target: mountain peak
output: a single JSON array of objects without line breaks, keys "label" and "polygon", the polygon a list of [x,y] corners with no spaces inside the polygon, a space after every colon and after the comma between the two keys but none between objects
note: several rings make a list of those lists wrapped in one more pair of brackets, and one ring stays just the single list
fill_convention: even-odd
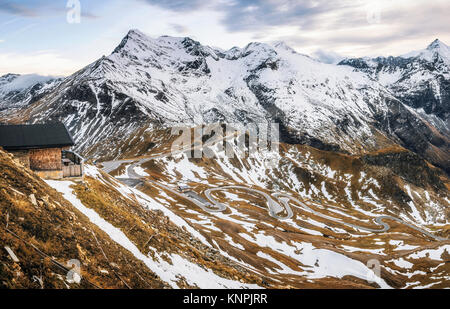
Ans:
[{"label": "mountain peak", "polygon": [[438,39],[435,39],[426,49],[422,50],[414,51],[403,55],[400,57],[407,58],[414,58],[418,57],[424,60],[428,61],[433,62],[437,59],[442,59],[445,63],[450,63],[450,47]]},{"label": "mountain peak", "polygon": [[120,44],[114,49],[113,54],[114,54],[120,51],[126,46],[129,41],[138,41],[143,38],[144,38],[148,37],[143,33],[137,29],[130,29],[127,34],[122,40]]},{"label": "mountain peak", "polygon": [[130,29],[127,34],[127,36],[147,36],[144,33],[137,29]]},{"label": "mountain peak", "polygon": [[176,37],[165,35],[159,36],[158,38],[154,38],[149,36],[137,29],[131,29],[116,48],[113,52],[113,54],[119,52],[125,48],[125,46],[129,46],[132,50],[139,45],[138,49],[144,49],[154,44],[159,45],[165,45],[167,44],[172,45],[175,43],[180,43],[186,47],[193,46],[201,46],[201,44],[191,38],[187,37]]},{"label": "mountain peak", "polygon": [[427,48],[427,50],[432,50],[439,49],[443,47],[449,47],[447,46],[443,43],[443,42],[438,39],[435,39]]},{"label": "mountain peak", "polygon": [[450,65],[450,47],[441,41],[437,39],[431,43],[427,48],[424,54],[428,53],[432,55],[427,57],[433,59],[437,58],[441,59],[449,65]]},{"label": "mountain peak", "polygon": [[276,41],[272,43],[275,48],[276,48],[282,49],[293,53],[297,53],[296,52],[293,48],[288,45],[283,41]]},{"label": "mountain peak", "polygon": [[0,79],[2,79],[15,78],[20,76],[20,74],[10,73],[8,73],[2,76],[0,76]]}]

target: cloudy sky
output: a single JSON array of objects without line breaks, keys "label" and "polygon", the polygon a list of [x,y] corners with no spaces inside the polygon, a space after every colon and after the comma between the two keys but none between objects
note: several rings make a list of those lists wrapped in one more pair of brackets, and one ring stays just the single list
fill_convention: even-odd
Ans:
[{"label": "cloudy sky", "polygon": [[[109,54],[131,28],[136,28],[151,36],[167,35],[192,37],[204,44],[226,49],[236,46],[242,47],[253,41],[265,42],[284,41],[299,52],[311,55],[328,62],[334,62],[345,56],[400,55],[414,50],[423,49],[436,38],[450,45],[450,27],[447,20],[450,15],[450,1],[446,0],[235,0],[35,0],[0,0],[0,74],[11,72],[24,74],[35,73],[46,75],[68,75],[100,57]],[[77,21],[78,5],[81,13]]]}]

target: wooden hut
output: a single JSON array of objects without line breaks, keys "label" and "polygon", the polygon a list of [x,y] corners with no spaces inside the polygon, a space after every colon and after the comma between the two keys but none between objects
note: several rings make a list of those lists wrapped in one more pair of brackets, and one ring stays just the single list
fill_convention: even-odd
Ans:
[{"label": "wooden hut", "polygon": [[65,177],[78,177],[83,175],[82,158],[68,149],[74,145],[74,141],[64,124],[60,123],[50,123],[48,124],[24,125],[0,125],[0,146],[5,150],[13,154],[15,158],[25,166],[36,172],[39,176],[45,179],[61,179]]}]

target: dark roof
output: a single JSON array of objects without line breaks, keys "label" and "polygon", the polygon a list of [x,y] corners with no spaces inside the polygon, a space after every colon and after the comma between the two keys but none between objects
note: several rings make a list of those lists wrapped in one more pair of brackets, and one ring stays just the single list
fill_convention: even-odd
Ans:
[{"label": "dark roof", "polygon": [[7,150],[22,150],[29,149],[52,148],[56,148],[69,146],[73,146],[74,142],[67,129],[64,124],[58,122],[54,123],[29,125],[0,125],[0,146]]}]

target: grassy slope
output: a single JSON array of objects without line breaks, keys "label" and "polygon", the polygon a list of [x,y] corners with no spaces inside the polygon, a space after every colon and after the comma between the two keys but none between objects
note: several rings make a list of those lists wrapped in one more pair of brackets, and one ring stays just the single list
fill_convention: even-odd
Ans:
[{"label": "grassy slope", "polygon": [[[113,241],[59,194],[33,173],[17,163],[5,152],[0,151],[0,239],[2,246],[9,246],[19,258],[19,262],[15,264],[3,248],[0,257],[0,286],[10,288],[39,288],[40,284],[33,281],[34,276],[42,276],[44,288],[168,288],[167,284],[163,282],[140,261],[129,252]],[[76,195],[84,205],[98,213],[102,218],[123,231],[142,253],[151,256],[156,262],[155,251],[165,260],[172,264],[170,255],[175,254],[205,269],[209,269],[222,278],[269,287],[282,287],[269,279],[265,279],[224,257],[218,251],[203,244],[184,229],[175,225],[161,211],[145,209],[135,198],[125,197],[117,188],[117,184],[109,175],[103,174],[101,180],[91,177],[86,177],[72,186]],[[83,279],[80,284],[68,283],[65,279],[67,271],[54,263],[66,264],[71,259],[77,259],[81,262]],[[182,275],[177,283],[180,288],[196,287],[188,284]],[[43,258],[39,252],[43,253],[50,258]],[[19,237],[15,237],[7,229]]]},{"label": "grassy slope", "polygon": [[[167,286],[130,253],[114,243],[109,237],[92,224],[68,202],[39,178],[13,161],[10,156],[0,150],[0,242],[1,246],[0,261],[0,287],[15,288],[39,288],[40,284],[33,280],[33,276],[42,276],[44,288],[92,288],[96,286],[104,288],[124,288],[128,286],[134,288],[166,288]],[[83,265],[81,270],[84,280],[79,284],[71,284],[64,280],[67,272],[54,264],[51,259],[65,265],[70,259],[79,259]],[[9,246],[21,261],[13,263],[3,246]],[[22,239],[18,239],[6,230],[6,223],[9,216],[8,229]],[[43,258],[36,249],[48,256]],[[32,193],[37,201],[33,204]]]},{"label": "grassy slope", "polygon": [[[194,238],[188,232],[174,224],[158,210],[147,210],[136,200],[125,198],[116,188],[108,175],[103,174],[103,181],[86,176],[85,182],[75,185],[75,193],[84,205],[94,210],[103,218],[124,232],[127,236],[139,249],[143,253],[153,255],[154,250],[165,257],[171,264],[169,254],[177,254],[191,262],[211,270],[221,277],[242,282],[269,286],[270,280],[263,284],[263,279],[219,254],[217,250],[208,247]],[[188,287],[180,279],[179,286],[183,288]]]}]

